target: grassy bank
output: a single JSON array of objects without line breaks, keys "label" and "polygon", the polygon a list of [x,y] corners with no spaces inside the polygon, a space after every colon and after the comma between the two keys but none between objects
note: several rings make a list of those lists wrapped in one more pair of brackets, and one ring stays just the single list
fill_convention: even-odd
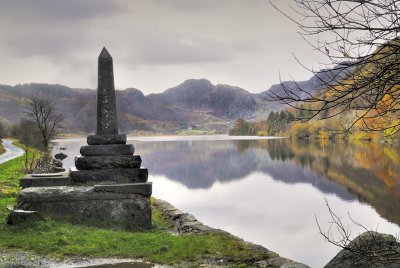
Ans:
[{"label": "grassy bank", "polygon": [[23,250],[30,251],[47,256],[56,257],[72,256],[103,257],[139,258],[158,263],[181,266],[198,267],[200,263],[217,261],[222,259],[228,261],[234,267],[247,267],[256,260],[268,259],[273,254],[253,250],[243,241],[226,233],[216,232],[201,234],[176,235],[172,234],[169,224],[157,210],[153,209],[153,229],[146,232],[131,232],[120,230],[110,230],[71,224],[66,222],[56,221],[49,219],[35,223],[27,223],[15,226],[10,226],[5,223],[8,212],[6,207],[15,205],[17,195],[20,190],[19,185],[19,180],[23,175],[21,169],[25,158],[22,156],[0,165],[0,249],[18,248]]}]

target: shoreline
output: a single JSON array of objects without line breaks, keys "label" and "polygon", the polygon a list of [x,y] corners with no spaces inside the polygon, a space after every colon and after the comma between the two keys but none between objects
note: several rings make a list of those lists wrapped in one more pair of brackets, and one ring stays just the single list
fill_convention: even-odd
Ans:
[{"label": "shoreline", "polygon": [[[226,231],[208,226],[197,220],[197,218],[191,214],[183,212],[168,202],[160,199],[156,199],[153,206],[161,211],[164,217],[170,222],[173,227],[174,232],[178,235],[190,234],[191,233],[200,234],[210,232],[215,232],[234,237],[239,240],[244,242],[250,249],[256,252],[263,252],[271,257],[266,260],[258,260],[253,263],[252,267],[273,267],[308,268],[310,266],[289,259],[281,256],[277,253],[271,251],[264,247],[245,240]],[[229,263],[225,266],[223,265],[225,261],[220,261],[219,267],[231,267]]]},{"label": "shoreline", "polygon": [[192,215],[181,211],[166,201],[158,199],[154,199],[153,204],[153,209],[157,210],[169,223],[170,227],[165,231],[177,236],[217,234],[235,239],[243,243],[247,250],[254,253],[254,256],[265,256],[262,258],[251,259],[251,263],[246,263],[246,266],[231,259],[222,257],[215,253],[210,252],[207,258],[203,258],[195,261],[186,261],[171,265],[160,264],[139,259],[131,258],[110,258],[106,257],[98,258],[70,256],[63,256],[59,259],[16,248],[9,249],[5,248],[0,248],[0,265],[18,265],[18,267],[42,268],[61,268],[84,267],[90,267],[99,265],[99,267],[119,267],[113,265],[123,264],[127,265],[120,267],[141,268],[159,268],[182,267],[217,267],[276,267],[299,268],[310,268],[307,265],[293,261],[265,248],[265,247],[246,241],[223,230],[210,227],[205,225],[199,221]]}]

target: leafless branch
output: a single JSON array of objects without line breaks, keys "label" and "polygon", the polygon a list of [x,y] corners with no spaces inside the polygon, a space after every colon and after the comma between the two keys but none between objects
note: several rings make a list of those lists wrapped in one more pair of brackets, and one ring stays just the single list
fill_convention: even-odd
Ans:
[{"label": "leafless branch", "polygon": [[35,123],[41,135],[43,147],[44,151],[48,151],[51,140],[55,138],[58,130],[62,127],[63,116],[57,112],[56,106],[55,102],[45,97],[41,96],[36,96],[28,99],[26,117],[30,120]]},{"label": "leafless branch", "polygon": [[282,82],[282,90],[267,92],[267,100],[276,101],[299,110],[300,103],[307,104],[307,109],[312,112],[306,120],[314,118],[324,111],[328,113],[327,119],[351,111],[356,111],[354,122],[349,126],[348,130],[356,125],[366,131],[380,131],[389,130],[393,133],[400,131],[400,41],[399,37],[400,29],[400,0],[293,0],[294,4],[291,8],[292,12],[285,12],[275,3],[270,1],[272,6],[298,25],[302,37],[327,60],[326,67],[319,70],[311,70],[317,78],[319,86],[312,90],[302,87],[297,83],[290,86]]}]

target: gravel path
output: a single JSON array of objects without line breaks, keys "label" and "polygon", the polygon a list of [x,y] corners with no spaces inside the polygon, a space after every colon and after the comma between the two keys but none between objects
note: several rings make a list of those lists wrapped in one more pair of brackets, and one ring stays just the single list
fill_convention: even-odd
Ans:
[{"label": "gravel path", "polygon": [[98,268],[169,268],[167,267],[153,264],[131,259],[95,258],[87,258],[67,257],[62,260],[48,258],[32,253],[16,249],[0,249],[0,267],[3,268],[81,268],[85,267]]},{"label": "gravel path", "polygon": [[0,164],[1,164],[8,161],[20,156],[21,156],[26,152],[20,148],[12,144],[13,141],[11,140],[4,139],[2,143],[2,144],[6,150],[6,152],[0,155]]}]

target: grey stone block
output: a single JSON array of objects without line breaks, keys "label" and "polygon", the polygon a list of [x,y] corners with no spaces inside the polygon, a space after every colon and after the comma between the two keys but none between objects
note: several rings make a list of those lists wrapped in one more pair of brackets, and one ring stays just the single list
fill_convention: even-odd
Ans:
[{"label": "grey stone block", "polygon": [[91,170],[87,170],[71,171],[70,175],[73,183],[95,183],[99,184],[108,183],[129,183],[146,182],[148,178],[148,170],[145,168],[129,168],[127,169],[113,169]]},{"label": "grey stone block", "polygon": [[65,168],[61,167],[54,167],[53,170],[55,172],[65,172]]},{"label": "grey stone block", "polygon": [[33,203],[54,202],[61,201],[66,202],[70,202],[92,200],[120,200],[132,198],[138,195],[136,194],[125,193],[105,192],[98,192],[94,191],[94,186],[56,186],[52,187],[32,187],[23,189],[20,193],[18,197],[18,204],[23,203]]},{"label": "grey stone block", "polygon": [[134,151],[134,148],[132,144],[111,144],[107,145],[95,145],[83,146],[80,148],[80,152],[82,156],[106,156],[127,155],[133,155]]},{"label": "grey stone block", "polygon": [[13,225],[28,221],[31,222],[42,220],[43,220],[43,216],[37,211],[16,210],[11,210],[9,215],[7,219],[7,224]]},{"label": "grey stone block", "polygon": [[29,188],[22,190],[18,198],[18,209],[39,211],[43,215],[47,215],[55,218],[66,219],[78,223],[103,227],[121,228],[131,230],[151,229],[151,216],[150,197],[141,194],[129,193],[123,193],[99,191],[95,191],[95,187],[71,187],[61,186],[59,187],[41,187]]},{"label": "grey stone block", "polygon": [[94,187],[94,191],[97,192],[122,193],[123,194],[140,194],[146,196],[151,196],[152,192],[152,185],[151,181],[146,183],[122,184],[108,185],[95,185]]},{"label": "grey stone block", "polygon": [[71,185],[72,181],[68,173],[64,173],[59,176],[47,176],[35,177],[30,174],[25,175],[24,177],[20,179],[20,187],[24,188],[33,187],[37,187],[58,186],[64,186]]},{"label": "grey stone block", "polygon": [[116,134],[112,135],[89,135],[87,138],[87,143],[90,145],[98,145],[117,144],[126,144],[127,141],[126,134]]},{"label": "grey stone block", "polygon": [[136,155],[131,155],[129,156],[89,156],[77,157],[75,160],[75,165],[78,170],[106,169],[121,168],[140,168],[141,164],[141,160],[140,156]]}]

